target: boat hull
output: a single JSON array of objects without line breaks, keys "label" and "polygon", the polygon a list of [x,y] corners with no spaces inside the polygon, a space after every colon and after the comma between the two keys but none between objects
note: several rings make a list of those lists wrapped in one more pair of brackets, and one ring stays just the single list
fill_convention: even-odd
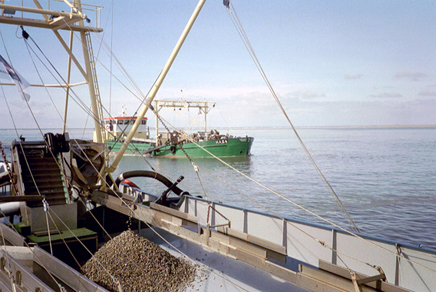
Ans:
[{"label": "boat hull", "polygon": [[[226,157],[245,156],[250,155],[251,149],[254,139],[253,137],[247,137],[241,137],[218,140],[203,141],[195,143],[184,143],[180,148],[180,145],[168,145],[157,149],[158,148],[149,143],[137,142],[131,142],[125,153],[130,154],[146,153],[148,152],[154,156],[174,157],[181,158],[188,156],[191,157],[210,157],[214,156],[221,157]],[[107,149],[113,152],[119,152],[122,145],[122,142],[107,141]],[[155,148],[156,150],[151,150]]]}]

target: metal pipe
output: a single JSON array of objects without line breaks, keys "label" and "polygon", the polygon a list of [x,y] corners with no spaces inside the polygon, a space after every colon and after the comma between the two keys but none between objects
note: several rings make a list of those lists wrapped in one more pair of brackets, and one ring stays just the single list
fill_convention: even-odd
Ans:
[{"label": "metal pipe", "polygon": [[116,168],[129,144],[136,132],[141,122],[153,100],[157,93],[165,78],[184,42],[201,10],[206,0],[199,0],[199,1],[185,28],[168,60],[148,96],[145,103],[142,108],[132,128],[122,146],[119,152],[115,158],[111,166],[107,170],[107,172],[113,172]]},{"label": "metal pipe", "polygon": [[[70,88],[71,87],[67,86],[66,91],[65,101],[64,116],[64,120],[63,129],[62,133],[65,134],[66,130],[67,117],[68,111],[68,105]],[[71,77],[71,67],[72,59],[70,54],[68,58],[67,78],[67,85],[69,85]],[[70,40],[69,38],[70,44],[70,51],[72,51],[73,43],[73,39],[74,33],[72,30],[70,33]]]},{"label": "metal pipe", "polygon": [[9,10],[13,10],[17,11],[33,13],[40,14],[51,15],[57,17],[61,16],[70,18],[77,17],[81,19],[86,19],[87,16],[85,14],[74,12],[72,13],[55,11],[42,9],[38,8],[34,8],[19,6],[0,4],[0,9]]}]

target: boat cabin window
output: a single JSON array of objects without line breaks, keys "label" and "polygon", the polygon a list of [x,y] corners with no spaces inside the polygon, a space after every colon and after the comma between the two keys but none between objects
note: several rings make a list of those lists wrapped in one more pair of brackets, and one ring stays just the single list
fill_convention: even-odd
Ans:
[{"label": "boat cabin window", "polygon": [[146,120],[142,120],[141,123],[143,125],[147,124],[146,123]]}]

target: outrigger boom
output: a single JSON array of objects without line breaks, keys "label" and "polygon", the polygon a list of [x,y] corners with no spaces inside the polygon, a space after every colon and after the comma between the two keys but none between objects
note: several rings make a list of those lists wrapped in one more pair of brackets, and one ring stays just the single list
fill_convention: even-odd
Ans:
[{"label": "outrigger boom", "polygon": [[206,1],[207,0],[200,0],[197,5],[186,26],[179,39],[168,60],[150,92],[146,99],[142,108],[138,115],[138,117],[127,137],[124,142],[119,152],[114,160],[112,164],[106,171],[109,173],[115,171],[129,144],[134,136],[136,131],[140,125],[141,121],[144,117],[151,105],[166,76],[179,52],[194,23]]}]

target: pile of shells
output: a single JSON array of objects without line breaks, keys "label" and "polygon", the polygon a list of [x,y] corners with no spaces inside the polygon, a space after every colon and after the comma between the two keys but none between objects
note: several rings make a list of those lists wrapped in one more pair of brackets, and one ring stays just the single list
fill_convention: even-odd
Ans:
[{"label": "pile of shells", "polygon": [[196,274],[196,269],[194,265],[187,261],[173,256],[155,244],[129,230],[122,233],[118,236],[109,241],[96,252],[94,256],[82,268],[83,274],[93,281],[111,291],[154,291],[183,291],[195,280]]}]

